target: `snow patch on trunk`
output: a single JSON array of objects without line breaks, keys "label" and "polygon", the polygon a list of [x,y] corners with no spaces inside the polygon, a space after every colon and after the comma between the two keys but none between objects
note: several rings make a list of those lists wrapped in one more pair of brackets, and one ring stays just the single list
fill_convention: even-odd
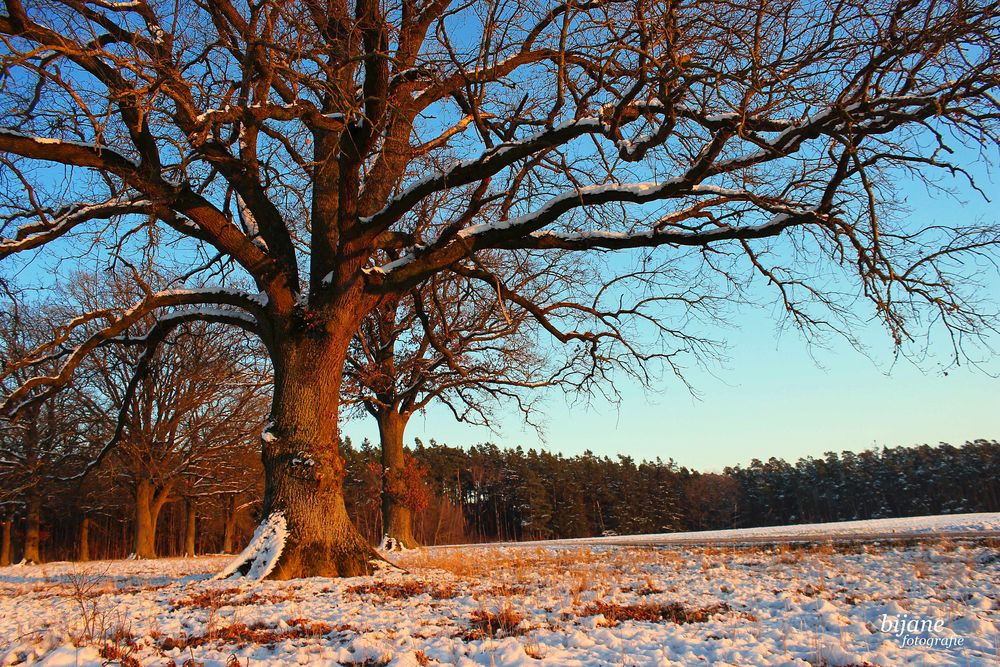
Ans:
[{"label": "snow patch on trunk", "polygon": [[287,539],[287,522],[282,512],[274,512],[259,525],[248,545],[224,570],[214,577],[215,579],[244,578],[254,581],[262,580],[273,570],[282,552]]}]

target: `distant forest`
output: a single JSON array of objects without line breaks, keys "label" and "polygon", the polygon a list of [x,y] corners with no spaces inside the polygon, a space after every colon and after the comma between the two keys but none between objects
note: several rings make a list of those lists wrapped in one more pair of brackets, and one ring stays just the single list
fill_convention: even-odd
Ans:
[{"label": "distant forest", "polygon": [[[792,463],[776,458],[724,469],[721,473],[703,473],[678,466],[670,460],[639,461],[624,455],[613,458],[588,453],[570,457],[546,451],[499,448],[489,443],[466,448],[417,441],[409,450],[408,473],[415,495],[414,536],[423,544],[542,539],[712,529],[1000,510],[1000,441],[977,440],[958,447],[947,445],[888,448],[804,458]],[[47,486],[41,518],[41,549],[43,560],[76,559],[82,551],[90,558],[122,558],[133,551],[134,499],[109,476],[91,480],[91,490],[65,485]],[[170,501],[163,508],[156,539],[159,556],[175,556],[187,552],[186,543],[195,540],[197,554],[237,550],[248,540],[259,518],[262,481],[237,494],[207,489],[194,502]],[[349,513],[362,533],[375,544],[381,538],[379,449],[368,441],[359,446],[347,440],[342,444],[349,471],[345,482]],[[25,518],[9,512],[1,523],[14,544],[9,554],[17,562]],[[249,452],[232,464],[245,465],[251,475],[261,475],[258,455]],[[197,510],[197,531],[189,517]]]},{"label": "distant forest", "polygon": [[[501,541],[732,528],[968,512],[1000,511],[1000,442],[979,439],[959,447],[946,444],[887,448],[803,458],[793,463],[776,458],[728,468],[720,473],[702,473],[681,467],[670,460],[638,461],[623,455],[613,458],[586,453],[571,457],[545,451],[500,448],[490,444],[463,449],[436,443],[425,445],[418,440],[411,453],[428,492],[414,520],[414,535],[423,544],[471,541]],[[357,525],[373,542],[381,534],[378,499],[378,447],[367,442],[356,448],[348,441],[343,448],[349,460],[348,501]]]}]

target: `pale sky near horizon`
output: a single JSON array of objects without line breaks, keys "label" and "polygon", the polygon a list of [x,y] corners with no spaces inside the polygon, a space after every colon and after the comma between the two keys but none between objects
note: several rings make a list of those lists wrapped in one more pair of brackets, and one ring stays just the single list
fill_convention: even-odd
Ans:
[{"label": "pale sky near horizon", "polygon": [[[677,381],[662,382],[662,391],[646,393],[633,384],[623,391],[624,399],[618,407],[596,399],[589,405],[571,406],[555,391],[544,405],[545,441],[532,430],[523,428],[519,415],[504,412],[500,434],[458,423],[441,407],[414,417],[407,430],[407,443],[418,437],[460,447],[490,441],[502,446],[536,447],[573,456],[588,449],[599,455],[627,454],[637,459],[673,458],[678,464],[701,470],[715,470],[773,456],[793,460],[806,456],[821,456],[825,451],[861,450],[872,447],[944,442],[955,444],[978,438],[1000,439],[1000,380],[968,366],[923,372],[902,359],[889,372],[845,344],[810,350],[799,335],[790,331],[775,339],[771,319],[746,314],[738,335],[729,336],[732,347],[728,367],[714,374],[696,373],[689,376],[700,396],[695,398]],[[366,437],[377,442],[377,430],[371,420],[347,421],[344,431],[357,442]],[[891,342],[885,336],[883,360],[891,360]]]}]

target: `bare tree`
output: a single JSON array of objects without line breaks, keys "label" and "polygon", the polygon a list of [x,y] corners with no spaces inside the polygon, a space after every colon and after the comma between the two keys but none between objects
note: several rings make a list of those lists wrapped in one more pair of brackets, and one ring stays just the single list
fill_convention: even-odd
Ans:
[{"label": "bare tree", "polygon": [[[458,421],[492,426],[492,407],[511,402],[530,424],[536,399],[529,391],[556,384],[572,366],[572,361],[549,363],[539,352],[537,323],[524,308],[508,305],[483,283],[456,276],[437,276],[402,297],[385,299],[363,322],[350,348],[345,369],[345,401],[362,406],[378,422],[382,462],[382,529],[386,548],[417,546],[412,527],[415,504],[424,497],[412,458],[404,452],[404,432],[410,418],[433,402],[444,404]],[[543,287],[555,293],[556,272],[547,267],[533,275],[523,275],[518,281],[518,293],[536,295]]]},{"label": "bare tree", "polygon": [[[139,557],[156,557],[155,541],[157,517],[164,504],[173,500],[184,500],[188,516],[189,547],[193,547],[195,499],[210,493],[224,493],[243,476],[232,471],[242,466],[240,455],[252,449],[267,412],[260,400],[263,393],[259,384],[248,378],[233,352],[233,338],[207,328],[193,333],[181,331],[157,352],[126,409],[125,429],[111,456],[119,477],[132,491],[136,506],[136,537],[135,554]],[[107,382],[109,390],[123,379],[113,371]]]},{"label": "bare tree", "polygon": [[[128,488],[134,501],[135,557],[155,558],[157,520],[166,502],[183,501],[189,517],[186,523],[190,537],[185,546],[194,541],[194,507],[198,498],[243,489],[248,475],[256,474],[256,466],[243,462],[243,455],[254,446],[266,414],[265,402],[270,376],[250,341],[241,333],[196,322],[169,331],[160,345],[147,349],[148,355],[135,344],[107,345],[90,353],[79,370],[79,389],[87,398],[91,412],[115,428],[105,438],[99,457],[84,470],[88,474],[104,462],[112,477]],[[133,284],[115,275],[101,279],[94,276],[76,275],[70,292],[80,311],[100,308],[99,304],[130,304],[136,297]]]},{"label": "bare tree", "polygon": [[270,376],[255,372],[241,374],[235,386],[231,380],[217,391],[217,397],[223,397],[218,411],[206,416],[205,425],[199,436],[203,444],[199,455],[185,471],[175,492],[184,504],[184,536],[183,555],[195,556],[199,522],[211,511],[220,511],[223,516],[223,552],[233,552],[232,542],[239,511],[252,503],[237,504],[237,497],[250,491],[258,491],[262,472],[259,462],[259,452],[253,451],[267,412],[265,388],[269,387]]},{"label": "bare tree", "polygon": [[[82,411],[82,405],[77,391],[64,391],[26,409],[17,422],[0,418],[0,506],[4,507],[2,546],[3,555],[0,559],[8,564],[11,558],[11,540],[12,518],[15,508],[23,512],[25,525],[21,559],[30,563],[42,562],[42,522],[43,508],[71,489],[64,477],[83,468],[96,454],[95,441],[90,435],[93,424]],[[6,367],[14,366],[27,351],[36,347],[52,335],[40,313],[16,303],[7,304],[0,314],[0,362]],[[15,385],[28,378],[14,371],[6,380]],[[56,364],[49,363],[49,371],[56,372]],[[14,388],[8,383],[7,390]]]},{"label": "bare tree", "polygon": [[246,510],[257,504],[255,500],[246,500],[245,497],[259,498],[261,489],[262,473],[259,466],[255,466],[260,474],[254,476],[252,483],[247,484],[245,488],[232,491],[221,497],[222,504],[221,513],[223,523],[221,551],[225,553],[233,553],[236,549],[237,530],[241,515]]},{"label": "bare tree", "polygon": [[[693,306],[712,282],[737,295],[755,273],[770,283],[793,322],[807,329],[844,331],[861,298],[901,344],[928,315],[960,336],[975,335],[987,323],[971,289],[978,266],[955,261],[994,250],[997,229],[922,226],[916,216],[894,216],[896,181],[964,170],[948,163],[949,143],[997,147],[998,11],[994,4],[966,1],[848,0],[757,3],[594,0],[564,3],[339,0],[242,4],[219,0],[191,3],[6,0],[0,22],[3,179],[4,256],[47,246],[69,259],[83,247],[92,259],[144,252],[153,262],[178,264],[202,281],[144,295],[132,306],[83,313],[25,365],[60,354],[61,372],[32,378],[8,396],[2,409],[21,414],[66,383],[85,356],[155,314],[146,342],[151,346],[181,322],[202,319],[257,332],[269,350],[275,375],[270,427],[264,432],[265,512],[270,526],[286,524],[288,536],[271,577],[369,573],[376,555],[352,526],[344,508],[337,419],[346,351],[364,319],[383,302],[447,271],[487,283],[506,302],[524,307],[554,337],[603,356],[629,347],[630,339],[605,332],[604,323],[629,317],[634,303],[590,313],[555,301],[538,304],[506,287],[506,262],[484,269],[475,259],[489,249],[514,259],[521,253],[624,250],[623,261],[650,268]],[[616,288],[620,262],[606,263],[607,304],[630,295]],[[637,336],[651,323],[683,333],[685,319],[635,318]],[[413,223],[432,198],[440,203],[430,226]],[[260,552],[239,571],[262,573]],[[55,181],[42,162],[67,166]],[[72,336],[84,322],[97,325],[94,334]],[[249,275],[259,295],[237,289]]]}]

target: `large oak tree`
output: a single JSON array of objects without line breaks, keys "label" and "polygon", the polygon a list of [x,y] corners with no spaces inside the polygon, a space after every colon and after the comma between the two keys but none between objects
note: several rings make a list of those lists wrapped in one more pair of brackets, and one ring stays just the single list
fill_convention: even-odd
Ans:
[{"label": "large oak tree", "polygon": [[[344,508],[337,419],[346,352],[360,324],[378,305],[445,271],[489,283],[500,299],[526,308],[554,337],[604,355],[629,343],[584,326],[557,301],[537,303],[507,287],[503,265],[476,263],[483,250],[513,258],[550,252],[625,251],[602,270],[607,301],[643,293],[618,289],[614,278],[627,260],[655,270],[650,292],[670,282],[679,304],[702,305],[703,288],[717,284],[721,296],[736,294],[754,272],[772,284],[787,313],[802,327],[840,329],[861,297],[901,342],[928,312],[954,331],[975,333],[983,324],[955,256],[992,251],[997,229],[930,226],[916,216],[895,216],[897,180],[963,171],[950,163],[948,143],[997,147],[998,9],[990,3],[961,0],[781,0],[750,5],[725,1],[590,0],[569,2],[411,0],[297,1],[7,0],[0,21],[0,139],[3,230],[0,257],[47,248],[64,257],[118,258],[141,244],[152,261],[184,266],[195,286],[147,293],[132,306],[82,313],[27,362],[59,357],[62,370],[27,381],[5,399],[4,411],[21,413],[67,383],[84,356],[157,316],[145,340],[151,346],[178,323],[201,319],[256,331],[269,349],[275,375],[270,427],[264,432],[265,511],[289,536],[271,576],[348,575],[371,571],[375,554],[354,529]],[[688,322],[665,311],[658,325],[682,335]],[[439,202],[431,224],[414,224],[429,199]],[[629,317],[634,309],[625,306],[596,317]],[[73,335],[91,322],[101,325],[92,335]],[[237,289],[248,278],[258,293]]]}]

